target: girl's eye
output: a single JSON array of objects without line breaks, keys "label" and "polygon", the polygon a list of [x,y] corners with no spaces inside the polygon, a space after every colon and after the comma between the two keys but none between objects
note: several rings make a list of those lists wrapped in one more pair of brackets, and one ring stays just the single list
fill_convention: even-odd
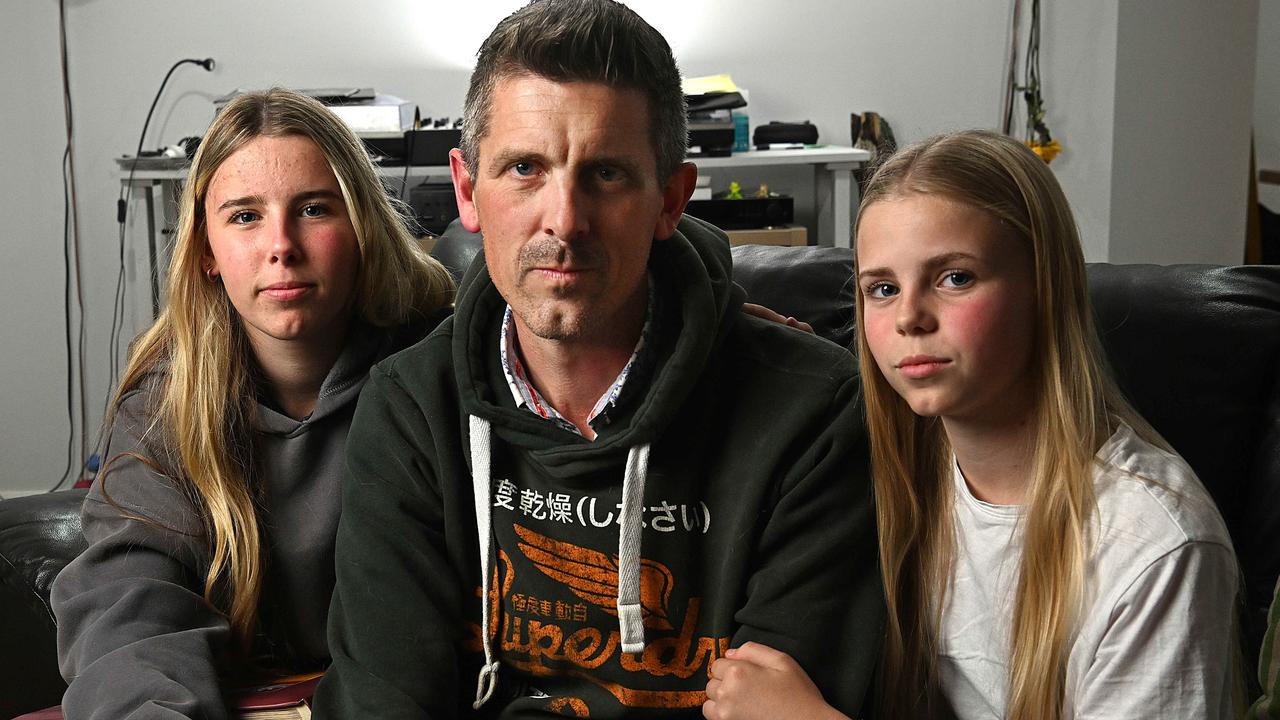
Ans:
[{"label": "girl's eye", "polygon": [[305,217],[321,217],[328,214],[328,207],[322,204],[308,204],[302,208],[302,215]]},{"label": "girl's eye", "polygon": [[232,224],[247,224],[253,222],[258,219],[258,214],[251,211],[240,211],[233,214],[229,219]]},{"label": "girl's eye", "polygon": [[883,282],[879,282],[868,287],[864,292],[868,297],[876,299],[885,299],[896,295],[900,291],[897,287],[889,283]]},{"label": "girl's eye", "polygon": [[965,287],[973,282],[973,277],[970,273],[963,271],[950,271],[944,275],[942,283],[945,287],[958,288]]}]

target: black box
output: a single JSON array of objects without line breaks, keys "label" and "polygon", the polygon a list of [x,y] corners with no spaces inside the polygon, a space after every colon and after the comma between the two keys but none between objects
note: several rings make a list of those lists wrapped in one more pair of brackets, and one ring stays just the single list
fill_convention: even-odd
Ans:
[{"label": "black box", "polygon": [[415,220],[421,229],[436,235],[441,234],[452,220],[459,216],[453,183],[422,183],[410,189],[408,204]]},{"label": "black box", "polygon": [[688,203],[685,213],[711,223],[722,229],[752,229],[791,224],[794,220],[794,205],[793,198],[788,196],[760,198],[751,197],[735,200],[719,199],[705,200],[693,200]]},{"label": "black box", "polygon": [[407,158],[411,166],[449,166],[449,152],[460,144],[461,128],[435,128],[406,131],[403,136],[379,138],[361,138],[370,153],[382,157],[381,164],[392,166],[404,165]]}]

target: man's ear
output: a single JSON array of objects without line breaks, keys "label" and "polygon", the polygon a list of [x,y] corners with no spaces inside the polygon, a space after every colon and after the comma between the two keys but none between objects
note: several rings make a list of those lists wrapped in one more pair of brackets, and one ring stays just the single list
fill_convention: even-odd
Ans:
[{"label": "man's ear", "polygon": [[474,199],[474,183],[460,149],[455,148],[450,151],[449,157],[451,174],[461,223],[469,232],[475,233],[481,231],[479,218]]},{"label": "man's ear", "polygon": [[658,240],[664,240],[670,237],[674,232],[696,185],[697,169],[695,163],[685,162],[669,177],[663,190],[663,206],[655,227],[654,237]]}]

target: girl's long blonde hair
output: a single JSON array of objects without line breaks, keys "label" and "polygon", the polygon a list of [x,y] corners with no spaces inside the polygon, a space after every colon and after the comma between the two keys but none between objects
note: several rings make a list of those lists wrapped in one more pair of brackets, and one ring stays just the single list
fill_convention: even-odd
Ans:
[{"label": "girl's long blonde hair", "polygon": [[[305,136],[317,145],[336,175],[359,246],[359,265],[354,295],[354,313],[368,324],[386,327],[422,320],[453,301],[453,281],[445,269],[419,247],[387,195],[360,141],[340,120],[317,101],[284,89],[241,94],[224,108],[209,129],[196,154],[182,193],[176,239],[168,271],[165,304],[154,324],[135,340],[113,404],[112,417],[122,397],[143,385],[151,374],[158,378],[146,444],[162,457],[134,457],[169,475],[190,497],[204,520],[209,566],[202,585],[205,599],[225,614],[242,651],[251,645],[263,579],[263,553],[258,518],[252,423],[256,399],[256,364],[240,320],[221,284],[207,277],[204,268],[210,253],[206,231],[205,198],[218,166],[248,142],[262,136]],[[110,469],[104,468],[104,492]]]},{"label": "girl's long blonde hair", "polygon": [[[988,212],[1033,249],[1036,324],[1033,341],[1035,443],[1024,517],[1024,545],[1012,619],[1007,719],[1056,719],[1061,717],[1068,643],[1075,631],[1089,552],[1088,526],[1094,510],[1093,457],[1121,420],[1159,447],[1168,447],[1123,398],[1107,370],[1093,322],[1078,231],[1065,196],[1046,164],[1021,143],[994,132],[966,131],[930,138],[897,152],[876,170],[863,193],[859,218],[874,203],[915,195],[938,196]],[[870,437],[883,577],[890,619],[883,656],[882,693],[888,717],[938,717],[949,712],[939,693],[937,665],[940,624],[955,551],[950,450],[940,419],[917,417],[880,372],[861,331],[857,341]],[[857,293],[858,322],[861,327],[865,303]]]}]

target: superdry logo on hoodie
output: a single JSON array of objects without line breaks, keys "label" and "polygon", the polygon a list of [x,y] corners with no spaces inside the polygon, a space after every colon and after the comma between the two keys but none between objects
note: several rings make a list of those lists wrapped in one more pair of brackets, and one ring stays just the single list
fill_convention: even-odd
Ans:
[{"label": "superdry logo on hoodie", "polygon": [[[596,550],[553,539],[516,524],[517,546],[525,561],[558,585],[559,597],[541,597],[511,592],[516,582],[515,566],[505,551],[498,552],[501,565],[501,595],[491,591],[488,612],[502,617],[499,636],[496,623],[492,628],[500,645],[502,662],[537,676],[565,675],[588,680],[610,693],[624,706],[638,708],[694,708],[706,701],[704,688],[709,665],[729,648],[730,637],[694,637],[702,598],[689,597],[680,616],[677,633],[675,609],[669,606],[677,580],[665,564],[641,557],[640,568],[641,599],[644,626],[652,633],[642,653],[621,653],[618,630],[602,631],[599,623],[587,625],[588,611],[616,615],[618,572],[617,559]],[[646,689],[655,678],[669,676],[691,680],[686,691]],[[597,671],[608,663],[635,677],[635,682],[613,682],[601,676],[619,677],[617,669],[610,673]],[[480,626],[472,624],[472,650],[480,650]]]}]

